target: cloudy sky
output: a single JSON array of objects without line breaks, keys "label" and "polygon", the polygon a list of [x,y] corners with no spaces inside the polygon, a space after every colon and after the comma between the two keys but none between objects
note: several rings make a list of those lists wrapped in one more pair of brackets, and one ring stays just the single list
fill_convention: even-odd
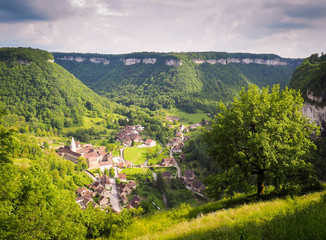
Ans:
[{"label": "cloudy sky", "polygon": [[306,57],[314,53],[326,52],[326,0],[321,0],[0,0],[0,46],[19,46],[39,48],[51,51],[105,53],[125,53],[145,51],[165,52],[198,51],[216,51],[262,53],[274,53],[284,57]]}]

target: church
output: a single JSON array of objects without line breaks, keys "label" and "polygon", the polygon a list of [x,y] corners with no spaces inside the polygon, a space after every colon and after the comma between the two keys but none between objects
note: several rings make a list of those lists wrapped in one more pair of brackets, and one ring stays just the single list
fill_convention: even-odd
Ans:
[{"label": "church", "polygon": [[86,160],[88,167],[88,169],[95,169],[100,168],[103,172],[104,170],[105,169],[109,169],[114,166],[113,157],[112,153],[111,152],[107,153],[105,147],[102,147],[96,148],[91,144],[87,144],[81,145],[79,141],[75,141],[74,137],[72,137],[70,146],[66,146],[58,148],[58,154],[66,159],[71,161],[75,163],[76,165],[79,161],[79,157],[84,157]]}]

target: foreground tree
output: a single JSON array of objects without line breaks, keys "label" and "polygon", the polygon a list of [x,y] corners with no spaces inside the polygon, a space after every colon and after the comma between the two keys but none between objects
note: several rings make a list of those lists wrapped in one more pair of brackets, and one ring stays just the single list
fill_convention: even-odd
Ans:
[{"label": "foreground tree", "polygon": [[220,173],[209,178],[210,185],[209,190],[213,195],[223,191],[230,193],[248,188],[255,181],[260,195],[264,194],[264,187],[266,180],[278,189],[288,189],[291,185],[299,188],[301,184],[314,182],[313,168],[309,161],[311,151],[315,146],[311,139],[312,134],[318,134],[317,127],[306,118],[302,116],[301,109],[303,105],[303,100],[299,92],[287,88],[281,91],[278,85],[274,86],[270,92],[268,88],[259,90],[257,86],[251,85],[246,92],[244,88],[228,108],[221,103],[220,112],[213,122],[212,128],[207,134],[207,140],[209,144],[209,152],[220,168]]}]

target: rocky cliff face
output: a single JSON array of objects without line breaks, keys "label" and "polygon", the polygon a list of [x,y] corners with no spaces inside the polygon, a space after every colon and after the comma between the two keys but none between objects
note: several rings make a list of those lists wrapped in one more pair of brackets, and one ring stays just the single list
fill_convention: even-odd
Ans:
[{"label": "rocky cliff face", "polygon": [[302,110],[304,116],[308,117],[311,121],[315,122],[320,126],[321,134],[322,136],[326,136],[326,106],[318,106],[317,103],[321,103],[323,99],[323,97],[317,97],[311,92],[307,92],[307,98],[312,102],[306,102],[305,105]]},{"label": "rocky cliff face", "polygon": [[258,64],[272,66],[285,66],[289,64],[285,61],[282,61],[282,60],[278,58],[272,59],[265,59],[267,60],[262,59],[254,58],[256,59],[246,58],[242,59],[236,58],[228,58],[224,59],[222,58],[220,59],[211,59],[207,60],[199,59],[193,59],[194,62],[198,64],[208,63],[211,64],[217,64],[217,63],[225,65],[228,64],[232,63],[245,64]]},{"label": "rocky cliff face", "polygon": [[313,105],[310,103],[306,103],[302,110],[304,116],[306,116],[312,121],[316,123],[317,123],[318,126],[320,126],[321,134],[322,136],[326,136],[326,107],[322,107]]},{"label": "rocky cliff face", "polygon": [[[210,59],[206,60],[202,59],[192,59],[192,61],[199,65],[202,64],[207,63],[212,65],[216,64],[220,64],[225,65],[233,63],[242,64],[255,64],[271,66],[286,66],[290,64],[288,62],[279,58],[271,59],[249,58],[221,58],[219,59]],[[68,56],[58,57],[57,60],[66,61],[72,61],[81,63],[82,62],[88,61],[99,64],[109,65],[113,61],[107,58],[99,58],[93,57],[89,58],[85,57],[66,55]],[[117,61],[122,63],[126,66],[128,66],[142,63],[145,64],[157,64],[157,58],[121,58]],[[183,64],[181,60],[175,59],[169,59],[165,61],[165,65],[170,66],[176,66],[174,67],[180,66]]]},{"label": "rocky cliff face", "polygon": [[[75,56],[71,56],[67,55],[68,56],[58,57],[57,60],[66,61],[78,62],[79,63],[88,61],[94,63],[99,64],[108,65],[112,62],[109,59],[105,58],[101,58],[91,57],[91,58]],[[134,58],[121,58],[116,62],[120,62],[127,66],[143,63],[144,64],[154,64],[158,61],[157,60],[156,58],[146,58],[142,59]],[[165,65],[172,66],[178,66],[182,65],[182,62],[178,60],[172,59],[168,59],[170,60],[166,60]]]}]

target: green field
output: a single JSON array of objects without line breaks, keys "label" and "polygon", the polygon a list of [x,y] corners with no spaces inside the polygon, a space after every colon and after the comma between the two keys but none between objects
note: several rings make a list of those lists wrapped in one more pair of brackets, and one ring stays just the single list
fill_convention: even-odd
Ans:
[{"label": "green field", "polygon": [[122,173],[124,173],[128,176],[126,177],[132,177],[136,175],[142,174],[143,175],[152,175],[151,170],[148,169],[150,168],[125,168],[127,169],[122,169]]},{"label": "green field", "polygon": [[125,160],[133,162],[133,164],[138,164],[136,165],[144,164],[145,160],[146,161],[148,154],[148,152],[154,150],[159,151],[161,148],[161,146],[157,145],[157,146],[149,148],[147,147],[140,148],[136,147],[126,147],[124,151],[124,158]]},{"label": "green field", "polygon": [[[78,129],[82,128],[86,128],[88,129],[93,127],[95,130],[102,131],[106,129],[105,125],[102,124],[105,120],[101,118],[92,118],[84,116],[83,119],[83,126],[77,127],[64,128],[63,132],[67,133],[69,132],[73,132],[77,130]],[[99,124],[96,124],[97,123]]]},{"label": "green field", "polygon": [[173,174],[176,174],[177,170],[175,167],[152,167],[152,168],[156,173],[160,173],[164,172],[169,171]]},{"label": "green field", "polygon": [[154,165],[158,165],[160,164],[162,159],[165,158],[169,158],[169,151],[170,153],[169,149],[165,149],[162,153],[158,154],[158,156],[153,158],[151,158],[148,160],[148,164],[149,166]]},{"label": "green field", "polygon": [[146,161],[147,157],[146,158],[147,148],[130,147],[126,147],[124,151],[124,158],[126,161],[130,161],[134,163],[132,164],[138,164],[138,165],[142,164]]},{"label": "green field", "polygon": [[188,113],[178,110],[180,109],[173,108],[167,113],[171,116],[176,116],[186,120],[188,122],[197,123],[201,122],[201,121],[203,118],[207,120],[209,119],[207,115],[207,114],[200,110],[197,110],[196,113]]}]

